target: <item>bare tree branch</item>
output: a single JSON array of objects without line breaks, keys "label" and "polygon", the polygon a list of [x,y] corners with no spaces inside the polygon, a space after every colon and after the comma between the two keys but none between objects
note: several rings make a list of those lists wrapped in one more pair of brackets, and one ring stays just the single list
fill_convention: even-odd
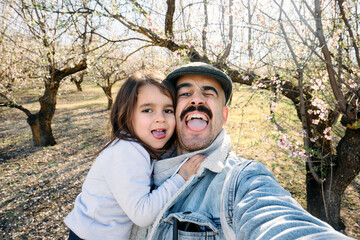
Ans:
[{"label": "bare tree branch", "polygon": [[354,49],[357,62],[357,63],[360,68],[360,60],[358,44],[355,37],[351,27],[344,11],[343,4],[343,0],[337,0],[340,12],[341,17],[345,25],[350,36],[350,40]]},{"label": "bare tree branch", "polygon": [[204,13],[205,17],[204,22],[202,33],[202,47],[203,53],[206,57],[207,53],[207,42],[206,44],[207,39],[207,35],[208,21],[208,15],[207,4],[208,4],[207,0],[203,0],[204,6]]},{"label": "bare tree branch", "polygon": [[323,54],[325,59],[326,66],[329,76],[329,81],[338,104],[339,104],[340,108],[343,113],[346,113],[346,104],[344,100],[343,96],[340,90],[335,77],[337,75],[336,74],[332,65],[331,57],[330,52],[328,48],[326,43],[321,20],[321,7],[320,2],[319,0],[315,0],[315,19],[317,31],[316,35],[322,47],[321,48]]},{"label": "bare tree branch", "polygon": [[219,61],[224,61],[229,55],[231,50],[233,38],[233,16],[232,12],[233,0],[230,0],[229,3],[229,13],[230,11],[229,18],[229,32],[228,41],[225,48],[223,55],[219,58]]},{"label": "bare tree branch", "polygon": [[175,0],[167,0],[167,10],[165,18],[165,34],[168,38],[172,38],[174,36],[173,29],[173,19],[175,11]]},{"label": "bare tree branch", "polygon": [[[282,9],[280,9],[279,18],[278,22],[288,48],[297,67],[298,77],[299,92],[300,102],[300,118],[302,125],[303,130],[307,133],[303,138],[304,142],[305,148],[308,149],[310,148],[309,139],[309,132],[307,119],[306,114],[305,101],[304,97],[303,76],[303,68],[297,59],[297,57],[292,47],[292,45],[287,37],[287,34],[284,28],[282,21],[283,6],[284,0],[282,0],[280,5],[278,6]],[[308,152],[306,162],[307,162],[312,175],[316,182],[317,182],[322,185],[322,182],[319,177],[315,170],[311,160],[310,155]]]},{"label": "bare tree branch", "polygon": [[0,92],[0,97],[5,99],[5,101],[1,100],[0,101],[0,107],[4,107],[15,108],[20,110],[26,114],[28,116],[32,115],[31,114],[31,112],[27,109],[21,106],[10,100],[9,99],[7,96],[1,93]]}]

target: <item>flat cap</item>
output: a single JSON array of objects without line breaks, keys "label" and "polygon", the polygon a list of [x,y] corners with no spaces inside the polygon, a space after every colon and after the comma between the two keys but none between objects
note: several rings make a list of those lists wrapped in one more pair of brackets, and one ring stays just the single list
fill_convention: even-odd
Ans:
[{"label": "flat cap", "polygon": [[230,77],[222,71],[220,69],[216,68],[211,65],[201,62],[192,62],[192,63],[182,66],[176,69],[169,74],[168,75],[164,81],[176,87],[176,82],[181,76],[190,74],[195,75],[200,75],[209,76],[215,78],[221,85],[224,91],[225,95],[226,102],[224,103],[227,103],[231,95],[232,91],[232,81]]}]

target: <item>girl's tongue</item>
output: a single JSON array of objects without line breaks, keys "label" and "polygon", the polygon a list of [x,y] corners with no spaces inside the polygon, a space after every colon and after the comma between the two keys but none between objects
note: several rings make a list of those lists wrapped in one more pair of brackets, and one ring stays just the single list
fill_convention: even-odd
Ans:
[{"label": "girl's tongue", "polygon": [[157,139],[160,139],[165,138],[166,134],[166,132],[164,131],[152,131],[152,135]]},{"label": "girl's tongue", "polygon": [[201,119],[193,119],[187,122],[187,126],[193,131],[202,131],[207,126],[207,122]]}]

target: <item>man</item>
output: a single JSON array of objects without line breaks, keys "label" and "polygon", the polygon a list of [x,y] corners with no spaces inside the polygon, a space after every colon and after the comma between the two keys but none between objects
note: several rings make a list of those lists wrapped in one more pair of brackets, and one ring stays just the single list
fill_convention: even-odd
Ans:
[{"label": "man", "polygon": [[230,138],[223,128],[228,116],[228,109],[226,105],[232,93],[232,81],[224,72],[205,63],[191,63],[177,69],[170,73],[164,81],[174,86],[177,92],[176,116],[177,130],[177,147],[172,151],[168,152],[164,159],[155,163],[154,182],[157,187],[173,174],[185,160],[194,155],[200,153],[207,156],[196,176],[191,177],[162,210],[147,236],[150,239],[272,239],[296,239],[302,237],[306,239],[350,239],[323,222],[310,215],[279,184],[268,170],[260,163],[238,158],[230,149]]}]

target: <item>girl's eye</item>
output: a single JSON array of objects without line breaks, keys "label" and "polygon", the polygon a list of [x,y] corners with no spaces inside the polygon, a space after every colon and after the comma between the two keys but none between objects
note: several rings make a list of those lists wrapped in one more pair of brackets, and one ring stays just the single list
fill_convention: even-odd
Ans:
[{"label": "girl's eye", "polygon": [[142,112],[149,113],[153,112],[152,111],[151,109],[145,109],[143,110],[142,111]]},{"label": "girl's eye", "polygon": [[165,109],[164,112],[168,114],[173,114],[174,113],[173,109]]}]

